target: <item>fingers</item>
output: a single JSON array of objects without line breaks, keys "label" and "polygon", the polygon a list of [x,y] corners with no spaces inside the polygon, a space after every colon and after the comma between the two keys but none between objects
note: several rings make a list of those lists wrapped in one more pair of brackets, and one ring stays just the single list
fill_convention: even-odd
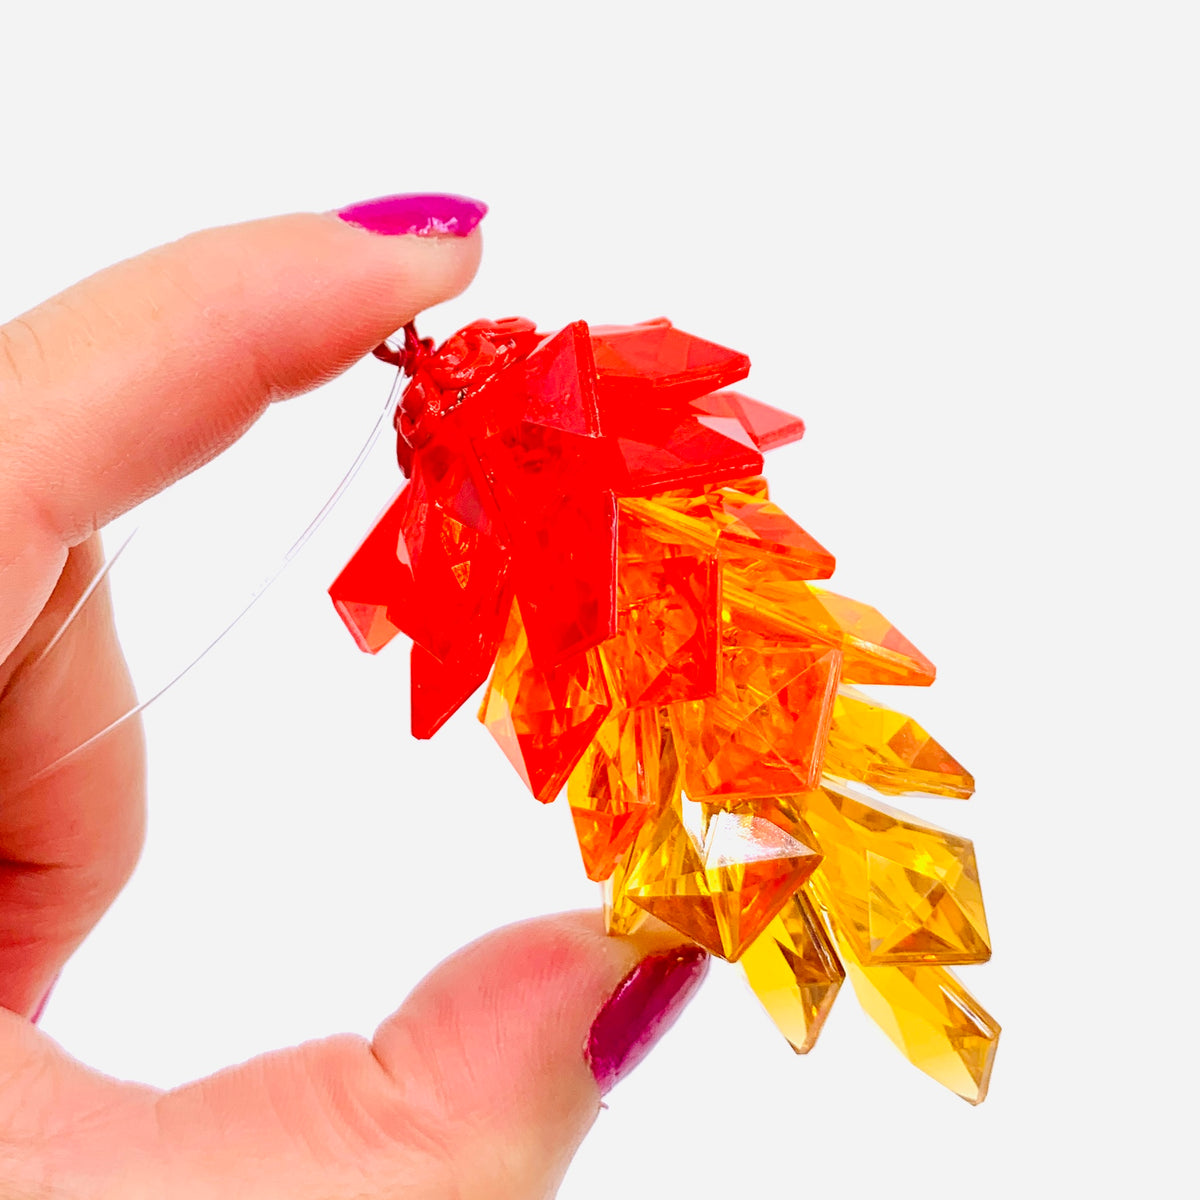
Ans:
[{"label": "fingers", "polygon": [[107,269],[0,329],[0,659],[6,656],[50,592],[66,551],[110,519],[213,456],[242,433],[271,401],[306,390],[338,373],[421,310],[461,292],[475,272],[480,252],[479,236],[382,236],[328,214],[299,214],[206,231]]},{"label": "fingers", "polygon": [[29,783],[30,776],[130,709],[135,702],[133,688],[115,635],[106,585],[94,591],[48,655],[41,656],[48,638],[60,628],[95,576],[104,558],[98,536],[74,547],[42,615],[7,663],[0,663],[0,915],[0,1006],[27,1016],[35,1010],[59,970],[113,900],[136,864],[144,837],[143,754],[141,723],[132,720],[51,775]]},{"label": "fingers", "polygon": [[[28,782],[44,767],[128,710],[133,700],[102,588],[46,658],[38,657],[99,566],[99,545],[87,539],[94,528],[219,452],[274,400],[302,391],[340,371],[421,310],[462,290],[475,272],[480,250],[478,235],[450,236],[478,222],[482,206],[448,197],[423,197],[348,210],[345,216],[302,214],[204,232],[106,270],[0,329],[0,806],[0,1005],[30,1014],[64,961],[112,900],[134,865],[141,844],[143,819],[141,735],[133,722],[47,778]],[[448,201],[458,208],[449,221],[437,208]],[[409,229],[449,236],[389,236]]]},{"label": "fingers", "polygon": [[[631,1065],[668,1027],[704,976],[704,954],[665,935],[636,941],[604,937],[596,914],[574,914],[520,924],[490,935],[442,964],[380,1029],[372,1043],[348,1035],[269,1055],[161,1097],[112,1084],[112,1119],[72,1126],[59,1113],[54,1123],[64,1131],[45,1146],[63,1187],[89,1180],[88,1195],[172,1195],[204,1199],[236,1195],[242,1200],[413,1197],[429,1200],[532,1200],[553,1195],[572,1155],[600,1109],[601,1090],[618,1076],[595,1060]],[[64,1082],[41,1090],[59,1105],[90,1084]],[[95,1094],[87,1095],[93,1111],[103,1111]]]}]

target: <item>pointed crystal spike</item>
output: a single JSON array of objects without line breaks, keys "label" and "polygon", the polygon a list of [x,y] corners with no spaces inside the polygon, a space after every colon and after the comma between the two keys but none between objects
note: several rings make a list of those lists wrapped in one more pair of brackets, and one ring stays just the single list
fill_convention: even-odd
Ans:
[{"label": "pointed crystal spike", "polygon": [[568,780],[568,797],[580,851],[588,877],[599,882],[608,878],[647,820],[653,819],[661,805],[659,770],[662,731],[658,709],[647,707],[633,710],[623,709],[611,712]]},{"label": "pointed crystal spike", "polygon": [[674,491],[650,497],[623,497],[620,502],[619,544],[623,553],[640,538],[651,538],[669,546],[689,546],[718,555],[724,561],[736,564],[765,559],[790,579],[825,579],[833,573],[835,561],[831,554],[764,495],[746,495],[736,486],[713,487],[704,490]]},{"label": "pointed crystal spike", "polygon": [[787,642],[810,645],[815,641],[839,647],[843,655],[841,680],[852,683],[931,685],[937,672],[933,664],[877,610],[859,602],[813,586],[802,580],[789,577],[772,563],[759,561],[745,565],[730,565],[723,577],[723,636],[729,644],[772,646]]},{"label": "pointed crystal spike", "polygon": [[974,780],[970,773],[916,722],[901,712],[894,711],[849,685],[842,685],[835,700],[831,728],[824,761],[824,773],[830,776],[861,782],[884,794],[920,793],[966,799],[974,793]]},{"label": "pointed crystal spike", "polygon": [[676,705],[670,710],[689,796],[701,801],[716,798],[730,800],[806,791],[818,783],[837,682],[841,653],[827,646],[783,645],[773,649],[732,646],[722,651],[720,683],[712,700]]},{"label": "pointed crystal spike", "polygon": [[745,951],[740,962],[751,988],[797,1054],[806,1054],[815,1044],[845,976],[845,972],[814,908],[802,889],[789,899],[769,926]]},{"label": "pointed crystal spike", "polygon": [[360,546],[329,588],[329,594],[335,607],[360,649],[371,654],[377,653],[401,631],[388,615],[388,606],[395,596],[412,587],[412,573],[408,563],[399,556],[397,548],[402,536],[401,522],[406,488],[402,488],[392,499]]},{"label": "pointed crystal spike", "polygon": [[733,391],[722,391],[705,396],[694,402],[695,407],[716,415],[730,414],[738,419],[757,447],[764,452],[800,439],[804,435],[805,427],[801,419],[784,411]]},{"label": "pointed crystal spike", "polygon": [[705,817],[697,803],[683,799],[667,807],[656,822],[646,827],[631,851],[624,887],[634,903],[719,956],[735,962],[766,927],[821,860],[818,853],[795,834],[807,831],[784,828],[754,813],[717,810]]},{"label": "pointed crystal spike", "polygon": [[663,554],[661,545],[649,541],[650,557],[622,557],[618,581],[618,619],[616,636],[603,644],[600,652],[611,674],[615,699],[625,707],[664,706],[678,701],[713,696],[717,687],[719,632],[719,573],[717,561],[713,556]]},{"label": "pointed crystal spike", "polygon": [[844,788],[828,784],[817,790],[792,798],[825,856],[818,873],[823,902],[860,960],[867,965],[926,962],[947,965],[986,962],[992,952],[972,842],[899,811],[870,803]]},{"label": "pointed crystal spike", "polygon": [[530,656],[519,604],[514,604],[479,716],[536,798],[547,804],[555,799],[611,709],[609,692],[596,651],[586,651],[547,671],[536,666]]}]

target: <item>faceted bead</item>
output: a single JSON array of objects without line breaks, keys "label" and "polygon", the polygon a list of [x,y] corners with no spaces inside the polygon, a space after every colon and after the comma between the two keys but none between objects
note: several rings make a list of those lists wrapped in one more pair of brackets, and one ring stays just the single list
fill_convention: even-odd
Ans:
[{"label": "faceted bead", "polygon": [[705,822],[697,804],[682,800],[665,808],[658,820],[646,826],[630,852],[628,874],[623,881],[627,895],[635,904],[707,948],[712,953],[734,962],[763,931],[820,860],[820,855],[791,831],[755,814],[718,810]]},{"label": "faceted bead", "polygon": [[728,800],[809,790],[817,784],[837,686],[840,653],[828,646],[781,646],[773,649],[731,646],[722,651],[718,694],[711,700],[674,706],[671,710],[672,727],[679,745],[688,796],[700,801],[716,797]]},{"label": "faceted bead", "polygon": [[394,595],[411,585],[411,571],[396,553],[401,537],[403,488],[391,501],[366,538],[330,587],[329,593],[335,607],[360,649],[372,654],[376,653],[401,631],[387,616],[388,605]]},{"label": "faceted bead", "polygon": [[615,630],[616,501],[611,489],[611,450],[597,434],[597,412],[586,327],[578,322],[542,342],[521,367],[502,374],[478,398],[489,406],[487,428],[473,432],[471,439],[501,511],[506,515],[515,566],[514,580],[534,658],[548,668],[612,636]]},{"label": "faceted bead", "polygon": [[411,706],[411,725],[413,736],[419,739],[428,739],[483,685],[492,669],[512,604],[512,588],[505,583],[496,591],[476,623],[456,629],[458,640],[454,650],[445,661],[439,660],[417,643],[412,646],[410,668]]},{"label": "faceted bead", "polygon": [[568,781],[568,797],[579,846],[588,878],[601,882],[608,878],[647,820],[653,818],[663,803],[660,787],[660,760],[662,737],[659,711],[651,707],[633,710],[619,709],[609,715]]},{"label": "faceted bead", "polygon": [[950,971],[938,965],[864,966],[839,929],[838,946],[860,1005],[913,1065],[975,1106],[986,1098],[1001,1027]]},{"label": "faceted bead", "polygon": [[609,691],[596,653],[589,650],[547,670],[536,666],[531,657],[518,603],[514,604],[479,716],[536,798],[545,803],[554,800],[610,711]]},{"label": "faceted bead", "polygon": [[410,656],[410,717],[412,735],[418,739],[429,739],[461,707],[487,678],[491,664],[484,663],[481,671],[472,672],[469,665],[458,663],[447,666],[418,644],[413,643]]},{"label": "faceted bead", "polygon": [[[635,844],[617,862],[611,875],[602,885],[603,906],[607,933],[614,935],[627,935],[636,931],[650,914],[632,900],[628,891],[630,879],[639,854]],[[657,808],[652,818],[642,823],[639,830],[644,848],[648,837],[665,811],[679,806],[681,781],[676,750],[668,725],[658,716],[660,737],[657,764],[647,770],[654,773],[658,799]]]},{"label": "faceted bead", "polygon": [[601,431],[596,385],[596,372],[588,326],[584,321],[577,321],[545,339],[530,355],[524,365],[524,386],[526,397],[522,421],[589,437],[598,437]]},{"label": "faceted bead", "polygon": [[915,1066],[975,1106],[986,1098],[1000,1031],[1000,1026],[949,970],[935,966],[862,966],[848,959],[847,970],[861,1006]]},{"label": "faceted bead", "polygon": [[623,863],[618,863],[613,875],[601,884],[602,904],[606,933],[612,936],[628,936],[636,932],[649,917],[649,913],[631,900],[623,885],[623,881],[620,877],[623,873]]},{"label": "faceted bead", "polygon": [[765,451],[800,439],[804,435],[805,427],[801,418],[736,392],[722,391],[697,399],[692,407],[716,416],[730,415],[736,417],[759,449]]},{"label": "faceted bead", "polygon": [[745,376],[750,364],[744,355],[688,335],[661,320],[630,327],[593,327],[592,336],[602,428],[614,452],[613,485],[620,495],[649,494],[670,488],[757,474],[762,468],[762,454],[744,423],[738,405],[708,401],[707,393]]},{"label": "faceted bead", "polygon": [[[715,912],[703,880],[703,833],[698,806],[685,802],[677,794],[654,822],[646,825],[630,852],[621,880],[614,876],[614,885],[619,882],[632,902],[719,955],[721,945]],[[638,893],[643,886],[657,887],[652,903],[642,901]],[[684,812],[691,818],[685,826]]]},{"label": "faceted bead", "polygon": [[991,954],[988,931],[972,842],[895,810],[870,804],[844,789],[827,786],[791,799],[811,829],[824,856],[818,875],[822,901],[862,962],[869,965],[923,962],[947,965],[987,961]]},{"label": "faceted bead", "polygon": [[601,646],[601,654],[611,674],[615,696],[622,707],[663,706],[677,701],[712,696],[717,688],[719,633],[719,574],[716,557],[679,555],[640,559],[622,558],[618,581],[618,635]]},{"label": "faceted bead", "polygon": [[937,672],[932,663],[874,608],[787,576],[771,562],[758,561],[745,565],[731,565],[725,572],[723,584],[724,622],[723,635],[727,642],[742,645],[773,645],[790,642],[809,645],[815,641],[838,646],[843,651],[842,680],[853,683],[929,685]]},{"label": "faceted bead", "polygon": [[616,630],[616,499],[610,491],[576,492],[564,490],[541,503],[538,524],[531,523],[514,539],[516,555],[516,588],[526,611],[531,648],[541,664],[553,666],[612,637]]},{"label": "faceted bead", "polygon": [[620,500],[620,544],[623,554],[625,540],[642,535],[668,544],[696,546],[717,553],[723,560],[738,563],[760,559],[770,560],[773,567],[790,578],[805,579],[827,578],[834,570],[835,560],[830,553],[765,496],[748,495],[736,487],[728,486],[690,492],[677,491],[649,497],[627,497]]},{"label": "faceted bead", "polygon": [[460,631],[477,625],[495,602],[510,562],[489,492],[467,447],[439,441],[431,443],[415,455],[412,476],[398,503],[401,532],[396,551],[410,571],[410,582],[393,592],[388,607],[388,619],[439,659],[446,660],[460,650]]},{"label": "faceted bead", "polygon": [[934,680],[937,671],[933,664],[876,609],[849,598],[822,589],[812,588],[813,592],[841,631],[845,660],[843,679],[851,683],[930,685]]},{"label": "faceted bead", "polygon": [[910,717],[892,710],[846,684],[835,699],[832,724],[825,755],[824,772],[830,776],[860,781],[885,794],[921,793],[966,799],[974,793],[974,781],[970,773]]},{"label": "faceted bead", "polygon": [[769,926],[744,952],[740,963],[754,992],[798,1055],[807,1053],[815,1043],[846,974],[810,900],[802,889],[789,899]]},{"label": "faceted bead", "polygon": [[708,418],[709,424],[671,408],[646,408],[616,417],[604,414],[606,429],[610,430],[616,455],[612,486],[621,495],[655,494],[659,491],[757,474],[762,468],[762,456],[736,420]]},{"label": "faceted bead", "polygon": [[[766,502],[770,497],[768,482],[764,475],[755,475],[737,479],[728,480],[720,486],[735,492],[748,499],[760,502]],[[673,493],[677,494],[688,494],[686,493]]]},{"label": "faceted bead", "polygon": [[778,507],[768,501],[754,500],[730,489],[720,491],[720,509],[714,514],[722,527],[717,547],[723,556],[734,561],[766,558],[785,570],[789,576],[808,579],[828,578],[834,571],[835,557]]},{"label": "faceted bead", "polygon": [[666,319],[662,318],[632,326],[596,326],[591,329],[592,350],[601,388],[611,388],[628,403],[649,402],[681,405],[745,377],[750,369],[749,359],[744,355],[688,334],[676,328]]}]

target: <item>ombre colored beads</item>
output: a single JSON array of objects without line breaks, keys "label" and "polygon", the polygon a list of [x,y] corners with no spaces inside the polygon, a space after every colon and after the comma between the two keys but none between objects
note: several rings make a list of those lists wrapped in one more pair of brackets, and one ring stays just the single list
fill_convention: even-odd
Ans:
[{"label": "ombre colored beads", "polygon": [[722,958],[740,963],[754,992],[798,1054],[811,1050],[846,975],[866,1011],[916,1066],[974,1104],[986,1094],[1000,1028],[947,968],[988,960],[990,944],[972,843],[888,806],[881,798],[910,793],[967,799],[975,788],[970,773],[916,722],[855,686],[932,684],[934,665],[877,610],[820,586],[834,572],[834,556],[770,500],[761,455],[804,434],[799,419],[729,389],[750,371],[747,357],[656,320],[632,327],[591,327],[580,321],[548,335],[521,318],[470,324],[437,349],[410,336],[405,370],[412,376],[397,411],[398,459],[408,479],[329,592],[360,647],[374,654],[401,632],[412,638],[412,729],[428,738],[486,681],[480,717],[537,800],[548,803],[566,790],[585,871],[603,886],[609,932],[629,933],[650,914]]}]

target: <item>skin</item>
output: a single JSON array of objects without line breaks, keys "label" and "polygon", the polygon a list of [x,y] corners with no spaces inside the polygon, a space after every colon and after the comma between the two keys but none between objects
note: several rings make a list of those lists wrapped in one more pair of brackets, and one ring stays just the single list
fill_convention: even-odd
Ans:
[{"label": "skin", "polygon": [[343,370],[418,312],[465,289],[482,252],[478,231],[466,238],[378,237],[328,216],[309,213],[207,231],[110,268],[0,328],[0,966],[0,1194],[7,1198],[228,1198],[527,1198],[552,1195],[573,1153],[598,1112],[600,1096],[581,1054],[595,1012],[640,956],[666,939],[610,940],[593,913],[530,921],[489,935],[443,962],[368,1041],[348,1034],[277,1052],[168,1093],[89,1072],[29,1022],[57,974],[127,880],[143,845],[145,791],[141,729],[132,723],[79,759],[32,783],[36,771],[130,706],[133,694],[103,593],[43,660],[39,656],[101,561],[96,531],[114,517],[213,457],[243,433],[269,405],[314,387]]}]

